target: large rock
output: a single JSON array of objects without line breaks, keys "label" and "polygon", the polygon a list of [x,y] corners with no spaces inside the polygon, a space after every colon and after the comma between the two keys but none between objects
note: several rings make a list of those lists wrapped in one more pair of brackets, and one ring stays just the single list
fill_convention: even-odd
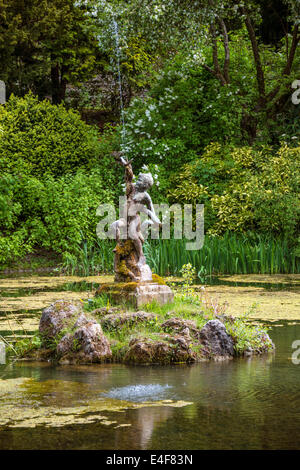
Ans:
[{"label": "large rock", "polygon": [[101,317],[107,315],[109,315],[119,313],[122,311],[121,307],[114,307],[108,306],[110,307],[103,307],[97,308],[91,311],[91,315],[93,315]]},{"label": "large rock", "polygon": [[245,356],[251,356],[257,354],[263,354],[275,349],[275,346],[268,334],[263,332],[258,336],[257,341],[258,346],[254,349],[250,347],[246,348],[243,352],[244,357]]},{"label": "large rock", "polygon": [[61,363],[77,363],[102,362],[111,358],[112,354],[108,340],[104,335],[101,326],[95,320],[87,318],[82,314],[74,325],[75,333],[67,333],[61,340],[57,346],[56,351]]},{"label": "large rock", "polygon": [[40,321],[39,330],[43,337],[45,337],[49,339],[53,339],[62,329],[68,327],[72,321],[75,322],[78,317],[82,312],[82,307],[78,304],[74,304],[72,301],[58,300],[42,311],[42,315]]},{"label": "large rock", "polygon": [[200,331],[200,336],[199,338],[201,343],[209,353],[210,356],[229,357],[234,356],[234,343],[233,339],[227,332],[224,324],[219,320],[209,320],[205,325]]},{"label": "large rock", "polygon": [[197,336],[199,335],[199,331],[196,326],[195,322],[191,320],[186,320],[181,318],[173,317],[164,322],[161,326],[166,331],[173,331],[177,333],[185,334],[189,333],[189,334],[193,333]]},{"label": "large rock", "polygon": [[156,340],[151,340],[148,338],[135,338],[130,341],[128,350],[124,358],[124,363],[141,363],[139,364],[152,363],[165,364],[183,362],[194,362],[196,359],[196,352],[190,348],[190,340],[181,336],[172,337],[168,335],[163,335]]},{"label": "large rock", "polygon": [[179,344],[181,342],[186,343],[189,339],[189,348],[191,343],[193,344],[194,350],[197,351],[197,357],[201,359],[205,357],[218,359],[222,357],[226,358],[234,356],[234,342],[232,337],[228,334],[224,325],[220,320],[209,320],[201,330],[197,327],[195,322],[191,320],[187,320],[174,317],[167,320],[161,325],[166,332],[173,332],[177,333],[176,337]]},{"label": "large rock", "polygon": [[[101,326],[96,320],[88,318],[83,312],[81,306],[68,301],[59,300],[53,303],[47,308],[43,310],[40,322],[39,330],[42,335],[44,344],[53,344],[57,340],[56,354],[61,363],[78,363],[101,362],[111,358],[112,354],[108,340],[104,335]],[[67,330],[63,336],[64,330]]]}]

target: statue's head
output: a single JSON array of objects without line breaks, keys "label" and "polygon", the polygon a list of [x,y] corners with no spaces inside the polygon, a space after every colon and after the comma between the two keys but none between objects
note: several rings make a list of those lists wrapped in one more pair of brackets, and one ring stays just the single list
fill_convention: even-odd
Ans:
[{"label": "statue's head", "polygon": [[153,179],[151,173],[140,173],[138,176],[138,178],[135,185],[136,190],[139,192],[148,191],[146,190],[150,189],[153,184]]}]

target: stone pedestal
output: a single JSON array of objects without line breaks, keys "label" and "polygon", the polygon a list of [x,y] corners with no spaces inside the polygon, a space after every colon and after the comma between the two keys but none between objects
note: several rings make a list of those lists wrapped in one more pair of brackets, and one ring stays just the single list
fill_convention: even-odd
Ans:
[{"label": "stone pedestal", "polygon": [[167,284],[158,283],[154,281],[147,281],[145,282],[113,283],[102,284],[97,290],[95,295],[97,296],[105,294],[110,298],[111,302],[120,304],[129,303],[135,307],[140,307],[141,305],[151,303],[153,300],[160,304],[172,303],[175,295]]}]

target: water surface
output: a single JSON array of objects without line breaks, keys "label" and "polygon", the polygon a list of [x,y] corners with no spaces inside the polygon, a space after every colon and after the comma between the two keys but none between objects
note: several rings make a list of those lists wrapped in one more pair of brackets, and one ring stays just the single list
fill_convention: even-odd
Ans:
[{"label": "water surface", "polygon": [[[87,366],[54,366],[48,363],[11,362],[0,366],[0,449],[239,449],[300,449],[300,366],[292,363],[292,343],[300,338],[300,275],[262,275],[217,277],[205,289],[205,294],[229,302],[228,313],[238,315],[247,311],[254,302],[260,304],[250,317],[271,324],[270,335],[276,345],[276,354],[218,363],[204,363],[193,365],[154,366],[97,365]],[[61,298],[78,300],[92,297],[99,282],[112,281],[110,276],[80,278],[75,276],[29,276],[14,278],[0,278],[0,335],[13,342],[16,336],[30,334],[37,329],[42,308]]]},{"label": "water surface", "polygon": [[212,362],[193,365],[153,366],[96,365],[92,366],[53,366],[46,364],[17,362],[0,367],[0,449],[300,449],[300,365],[294,365],[291,360],[293,341],[300,339],[300,322],[282,322],[271,327],[270,334],[277,347],[275,354],[216,363]]}]

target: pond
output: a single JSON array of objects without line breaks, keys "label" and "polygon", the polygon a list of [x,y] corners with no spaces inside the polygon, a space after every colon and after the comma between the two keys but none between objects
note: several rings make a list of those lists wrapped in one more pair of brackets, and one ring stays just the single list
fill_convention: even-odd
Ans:
[{"label": "pond", "polygon": [[[262,320],[270,325],[269,333],[276,346],[276,352],[264,356],[219,362],[210,362],[191,365],[156,366],[95,365],[89,366],[56,366],[46,363],[10,362],[0,366],[0,449],[191,449],[300,449],[300,366],[292,362],[293,342],[300,339],[300,324],[299,311],[293,303],[290,319],[280,319],[280,311]],[[34,301],[28,303],[32,313],[16,308],[13,312],[15,316],[36,317],[37,322],[44,294],[53,295],[53,290],[47,290],[41,278],[38,285],[29,292],[22,292],[23,299],[41,296],[36,311]],[[20,297],[2,296],[2,314],[7,299],[19,301]],[[283,306],[288,292],[299,295],[289,286],[281,299]],[[90,294],[81,291],[79,286],[74,297]],[[3,323],[0,333],[10,335]],[[16,289],[11,283],[5,291]],[[65,280],[60,280],[60,287],[67,285]],[[27,288],[19,282],[18,288]],[[274,293],[267,288],[266,295]]]},{"label": "pond", "polygon": [[298,449],[300,445],[300,365],[293,364],[291,360],[293,340],[300,339],[300,323],[292,325],[283,324],[273,325],[270,334],[277,347],[276,353],[249,359],[238,359],[226,362],[205,363],[190,365],[128,367],[121,365],[75,366],[52,366],[47,364],[18,362],[0,367],[0,449],[279,449]]}]

